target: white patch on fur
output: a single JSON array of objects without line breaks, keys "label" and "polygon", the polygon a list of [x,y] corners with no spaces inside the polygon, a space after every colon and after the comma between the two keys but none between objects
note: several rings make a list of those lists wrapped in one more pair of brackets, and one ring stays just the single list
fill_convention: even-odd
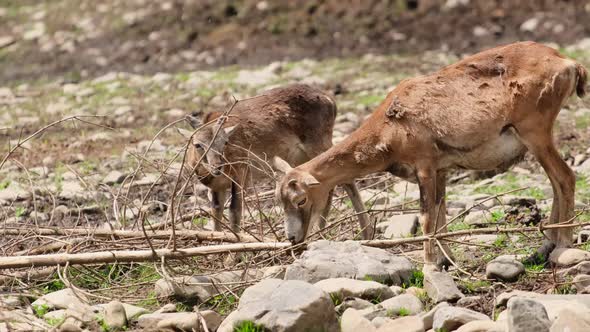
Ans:
[{"label": "white patch on fur", "polygon": [[357,163],[361,163],[367,159],[367,156],[362,152],[356,151],[358,152],[354,152],[354,156],[355,160]]},{"label": "white patch on fur", "polygon": [[389,150],[389,149],[386,143],[382,142],[380,142],[375,146],[376,150],[380,151],[381,152],[388,152]]}]

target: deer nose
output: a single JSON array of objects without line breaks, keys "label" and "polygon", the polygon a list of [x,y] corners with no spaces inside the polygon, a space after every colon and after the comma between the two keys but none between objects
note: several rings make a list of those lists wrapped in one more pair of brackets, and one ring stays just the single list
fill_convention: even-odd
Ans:
[{"label": "deer nose", "polygon": [[295,242],[295,237],[296,236],[292,235],[288,237],[289,242],[292,242],[290,243],[295,244],[296,240]]}]

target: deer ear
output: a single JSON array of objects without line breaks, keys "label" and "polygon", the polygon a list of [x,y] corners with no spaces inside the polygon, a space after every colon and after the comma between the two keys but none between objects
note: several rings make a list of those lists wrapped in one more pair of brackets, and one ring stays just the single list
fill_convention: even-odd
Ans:
[{"label": "deer ear", "polygon": [[308,173],[306,173],[302,180],[303,183],[309,187],[312,187],[320,185],[320,183],[315,177]]},{"label": "deer ear", "polygon": [[200,113],[194,112],[192,114],[188,115],[185,116],[185,119],[190,125],[193,129],[197,129],[202,123],[201,119],[196,116],[201,114]]},{"label": "deer ear", "polygon": [[223,128],[225,135],[228,137],[233,133],[237,126],[238,125],[234,125],[234,126]]},{"label": "deer ear", "polygon": [[176,127],[177,131],[186,139],[188,139],[193,135],[193,131],[188,130]]},{"label": "deer ear", "polygon": [[292,168],[286,161],[277,156],[276,155],[273,159],[273,165],[276,170],[283,173],[288,173]]}]

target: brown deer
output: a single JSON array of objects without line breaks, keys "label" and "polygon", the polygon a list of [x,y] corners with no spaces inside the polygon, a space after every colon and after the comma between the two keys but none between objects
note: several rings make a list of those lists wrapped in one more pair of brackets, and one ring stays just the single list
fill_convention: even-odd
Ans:
[{"label": "brown deer", "polygon": [[[332,147],[332,133],[337,110],[335,103],[331,97],[323,92],[307,85],[297,84],[284,87],[272,89],[258,96],[237,102],[223,124],[218,123],[202,128],[193,135],[187,151],[187,165],[194,170],[201,182],[210,188],[212,199],[212,212],[215,222],[215,229],[220,231],[227,191],[231,191],[229,220],[233,231],[239,232],[242,215],[243,195],[244,190],[251,181],[274,173],[268,166],[274,156],[287,160],[291,164],[298,165],[307,161]],[[372,230],[357,188],[352,180],[343,184],[357,212],[364,239],[370,238]],[[322,208],[319,226],[323,229],[330,206],[329,202]],[[209,123],[222,116],[221,112],[211,112],[202,119],[204,123]],[[203,155],[203,163],[196,165]]]},{"label": "brown deer", "polygon": [[[328,194],[334,186],[374,172],[387,171],[396,176],[418,183],[420,192],[421,222],[425,236],[446,231],[445,192],[447,170],[454,168],[487,170],[505,167],[519,161],[527,150],[534,155],[548,175],[553,188],[554,198],[549,223],[567,222],[573,214],[575,178],[574,174],[560,156],[552,140],[552,126],[562,106],[575,90],[580,97],[584,95],[587,73],[585,68],[546,46],[532,42],[521,42],[491,49],[468,57],[431,74],[402,81],[359,128],[343,141],[311,160],[293,169],[287,163],[276,158],[275,165],[286,173],[277,190],[287,215],[285,228],[289,239],[299,242],[306,238],[305,230],[310,219],[324,209],[328,201]],[[567,246],[573,241],[571,228],[549,230],[547,234],[550,240],[542,247]],[[444,264],[444,259],[437,247],[436,240],[432,239],[424,243],[425,264]]]}]

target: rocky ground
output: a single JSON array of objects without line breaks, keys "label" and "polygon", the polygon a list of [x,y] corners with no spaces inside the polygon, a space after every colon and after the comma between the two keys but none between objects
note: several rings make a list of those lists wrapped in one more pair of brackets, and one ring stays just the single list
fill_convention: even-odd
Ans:
[{"label": "rocky ground", "polygon": [[[539,231],[500,232],[504,229],[534,226],[547,219],[553,198],[549,181],[537,163],[529,157],[508,172],[499,175],[456,172],[448,187],[448,217],[451,231],[476,231],[481,228],[498,227],[498,233],[464,235],[450,243],[457,264],[446,273],[422,271],[420,243],[408,243],[383,250],[343,241],[360,238],[350,203],[340,190],[329,219],[333,226],[322,234],[314,234],[305,252],[263,251],[253,254],[224,253],[153,263],[70,265],[61,268],[5,269],[0,271],[0,330],[167,330],[234,331],[232,324],[241,322],[238,331],[283,331],[508,331],[550,331],[588,331],[590,269],[589,228],[575,228],[576,249],[555,252],[548,261],[524,262],[543,240]],[[280,61],[247,69],[233,65],[207,70],[186,69],[152,74],[136,74],[133,68],[96,71],[93,75],[8,81],[0,87],[0,141],[3,148],[0,161],[0,218],[4,232],[0,242],[2,257],[49,253],[73,253],[170,247],[169,237],[146,240],[141,227],[166,230],[172,203],[176,207],[177,245],[181,248],[219,244],[211,240],[198,240],[181,232],[211,229],[206,188],[196,183],[175,199],[171,199],[181,165],[184,140],[174,127],[189,128],[184,118],[188,113],[227,109],[234,98],[241,99],[282,84],[304,82],[334,93],[339,109],[333,142],[338,142],[355,129],[399,80],[435,70],[457,60],[457,56],[447,51],[433,51],[412,55],[367,55],[319,60]],[[363,196],[381,239],[407,239],[420,234],[417,218],[418,187],[385,174],[377,174],[359,180]],[[554,134],[564,159],[576,171],[576,222],[589,222],[590,182],[590,101],[572,98],[558,116]],[[273,183],[260,183],[249,197],[244,232],[269,241],[283,241],[281,212],[272,198]],[[552,45],[589,67],[590,50],[586,41],[570,44]],[[98,237],[80,233],[40,233],[50,227],[55,230],[135,231],[135,235]],[[32,41],[47,42],[37,30],[43,30],[35,23],[27,30]],[[0,46],[0,59],[7,54],[20,41]],[[1,16],[21,15],[8,7]],[[46,16],[32,11],[33,18]]]},{"label": "rocky ground", "polygon": [[[33,270],[3,270],[0,327],[18,330],[55,328],[62,331],[110,329],[151,329],[202,330],[205,323],[210,331],[231,331],[233,322],[248,321],[241,331],[258,331],[258,323],[274,331],[302,331],[312,327],[324,331],[380,330],[434,331],[501,331],[531,324],[559,326],[575,321],[584,327],[588,292],[588,229],[576,229],[577,249],[553,255],[552,262],[520,262],[537,248],[542,239],[540,232],[467,235],[451,243],[457,266],[444,273],[421,273],[419,244],[404,244],[387,250],[360,246],[353,242],[312,241],[359,239],[349,200],[340,194],[330,218],[336,225],[322,235],[315,234],[304,253],[267,252],[245,255],[211,255],[163,264],[104,264]],[[234,98],[241,99],[282,83],[309,82],[335,94],[339,108],[334,143],[354,130],[391,87],[404,78],[426,72],[457,60],[444,52],[428,52],[419,57],[365,55],[360,58],[279,62],[249,70],[233,67],[176,74],[160,73],[150,76],[116,72],[76,83],[36,81],[0,88],[0,136],[14,151],[0,170],[0,211],[4,230],[21,230],[1,239],[3,256],[58,252],[82,252],[149,248],[141,234],[134,238],[98,238],[67,234],[40,236],[38,230],[48,227],[108,230],[140,230],[140,224],[161,228],[166,219],[182,156],[183,138],[173,127],[189,127],[182,120],[187,113],[228,108]],[[482,174],[455,173],[448,188],[448,218],[454,218],[450,231],[533,226],[547,218],[552,194],[548,178],[530,157],[511,170],[485,179]],[[382,173],[359,180],[364,198],[381,238],[407,238],[420,233],[416,214],[418,187]],[[576,201],[579,222],[590,222],[590,214],[584,211],[590,199],[589,101],[572,98],[560,114],[554,131],[563,155],[577,174]],[[272,240],[282,240],[280,211],[269,194],[273,184],[258,185],[259,197],[250,196],[245,232]],[[196,184],[174,202],[180,206],[178,229],[192,230],[208,229],[212,226],[203,211],[209,205],[204,186]],[[23,141],[48,123],[71,116],[79,117],[48,127],[29,141]],[[194,238],[178,236],[178,246],[196,246]],[[579,61],[588,64],[589,56],[574,45]],[[167,247],[167,240],[152,239],[152,246]]]},{"label": "rocky ground", "polygon": [[354,1],[328,0],[288,0],[276,1],[254,0],[173,0],[161,1],[139,0],[102,0],[99,4],[91,0],[5,0],[0,3],[0,62],[11,63],[0,70],[0,83],[42,77],[52,79],[60,77],[71,82],[98,76],[113,70],[139,73],[180,72],[233,64],[243,65],[260,65],[283,59],[292,59],[360,56],[367,53],[382,54],[400,53],[413,54],[426,50],[443,49],[458,55],[496,45],[520,40],[553,41],[568,45],[587,37],[590,30],[590,6],[586,0],[532,0],[524,2],[517,0],[492,1],[484,0],[376,0]]}]

